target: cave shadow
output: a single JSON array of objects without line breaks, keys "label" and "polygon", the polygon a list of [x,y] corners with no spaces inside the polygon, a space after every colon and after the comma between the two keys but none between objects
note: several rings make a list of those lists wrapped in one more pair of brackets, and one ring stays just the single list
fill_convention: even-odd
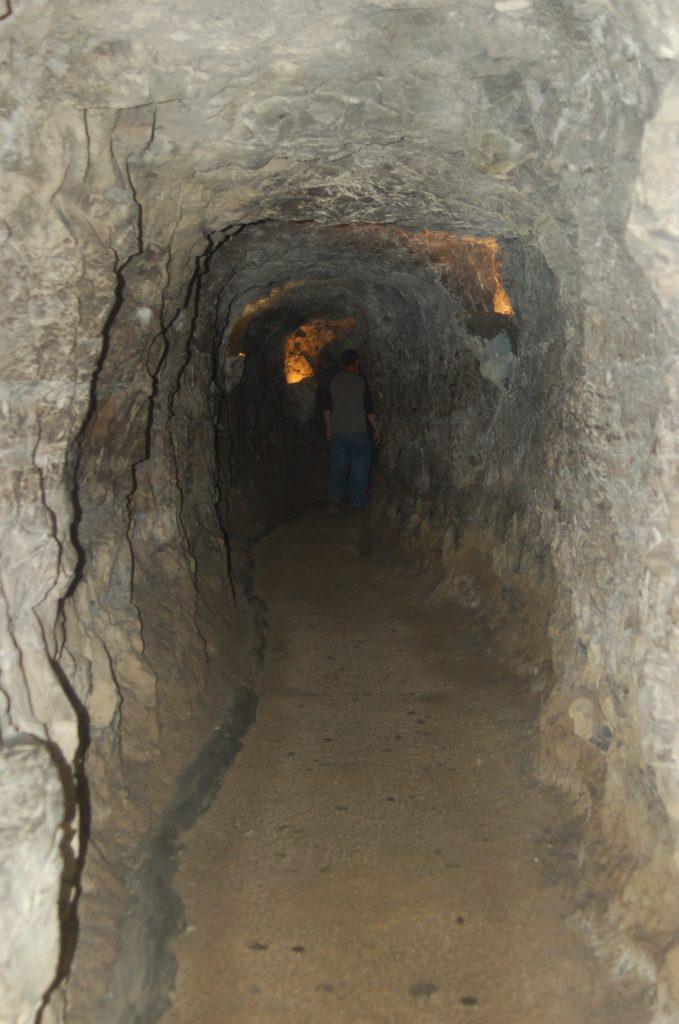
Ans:
[{"label": "cave shadow", "polygon": [[[45,993],[35,1023],[39,1024],[51,997],[70,973],[78,943],[79,929],[78,905],[82,891],[81,881],[91,834],[91,801],[89,785],[85,769],[85,756],[90,744],[90,719],[62,668],[55,659],[50,659],[52,668],[77,717],[79,742],[72,770],[57,744],[51,740],[46,744],[60,778],[64,799],[64,816],[60,846],[63,864],[59,897],[60,949],[54,980]],[[78,835],[78,852],[74,854],[71,840]]]}]

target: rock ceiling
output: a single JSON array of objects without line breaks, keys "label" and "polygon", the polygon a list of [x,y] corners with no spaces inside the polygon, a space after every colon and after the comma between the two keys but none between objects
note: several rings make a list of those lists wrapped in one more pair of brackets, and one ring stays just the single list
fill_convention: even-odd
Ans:
[{"label": "rock ceiling", "polygon": [[145,207],[145,232],[163,244],[167,225],[198,224],[205,232],[230,224],[264,219],[389,222],[506,235],[531,235],[539,218],[563,219],[566,199],[604,149],[619,159],[638,142],[643,81],[639,35],[611,32],[608,4],[475,0],[450,4],[320,3],[301,0],[281,6],[196,0],[189,5],[175,3],[61,4],[44,16],[50,25],[43,45],[48,74],[44,81],[44,100],[66,96],[87,132],[90,150],[95,152],[113,136],[113,152],[127,150],[114,169],[124,189],[128,173]]}]

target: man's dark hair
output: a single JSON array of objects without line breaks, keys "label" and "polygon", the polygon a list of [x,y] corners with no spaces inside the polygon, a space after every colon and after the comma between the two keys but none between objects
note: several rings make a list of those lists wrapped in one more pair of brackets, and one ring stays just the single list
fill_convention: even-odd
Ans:
[{"label": "man's dark hair", "polygon": [[360,360],[360,356],[357,350],[351,349],[346,349],[341,354],[341,361],[344,368],[347,368],[356,365]]}]

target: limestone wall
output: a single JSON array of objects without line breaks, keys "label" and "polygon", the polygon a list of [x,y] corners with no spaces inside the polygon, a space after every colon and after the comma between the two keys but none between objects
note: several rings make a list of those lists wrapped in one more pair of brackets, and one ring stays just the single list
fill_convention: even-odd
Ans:
[{"label": "limestone wall", "polygon": [[[645,287],[650,290],[669,341],[662,358],[657,404],[651,417],[653,436],[648,466],[650,498],[642,556],[634,636],[633,661],[636,690],[635,722],[640,734],[641,758],[651,771],[654,793],[659,795],[670,824],[669,834],[657,831],[645,851],[649,868],[669,862],[677,870],[677,824],[679,817],[677,770],[677,666],[679,662],[679,583],[677,495],[679,491],[679,436],[678,403],[679,365],[677,345],[676,286],[679,272],[675,164],[678,153],[677,121],[679,116],[678,83],[675,75],[664,90],[656,113],[645,130],[640,169],[626,235],[627,244],[644,276]],[[661,1004],[670,1019],[679,1001],[679,953],[674,938],[675,917],[666,925],[669,939],[661,980]],[[640,900],[634,881],[624,895],[626,908]],[[614,801],[607,792],[608,824],[616,812]],[[656,824],[657,816],[650,812],[646,820],[650,829]],[[641,895],[647,918],[656,916]]]}]

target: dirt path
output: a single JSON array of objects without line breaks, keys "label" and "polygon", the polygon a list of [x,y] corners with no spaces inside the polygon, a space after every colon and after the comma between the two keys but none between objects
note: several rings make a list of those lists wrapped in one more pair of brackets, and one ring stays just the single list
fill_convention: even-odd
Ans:
[{"label": "dirt path", "polygon": [[402,582],[365,564],[355,546],[358,513],[332,518],[316,513],[280,528],[257,548],[256,587],[269,606],[270,634],[258,720],[214,803],[188,837],[176,880],[190,924],[177,949],[179,965],[174,1004],[162,1024],[463,1024],[641,1024],[647,1017],[627,984],[611,981],[566,919],[572,912],[573,835],[569,835],[565,804],[531,780],[527,761],[536,699],[492,654],[485,630],[463,609],[423,600]]}]

